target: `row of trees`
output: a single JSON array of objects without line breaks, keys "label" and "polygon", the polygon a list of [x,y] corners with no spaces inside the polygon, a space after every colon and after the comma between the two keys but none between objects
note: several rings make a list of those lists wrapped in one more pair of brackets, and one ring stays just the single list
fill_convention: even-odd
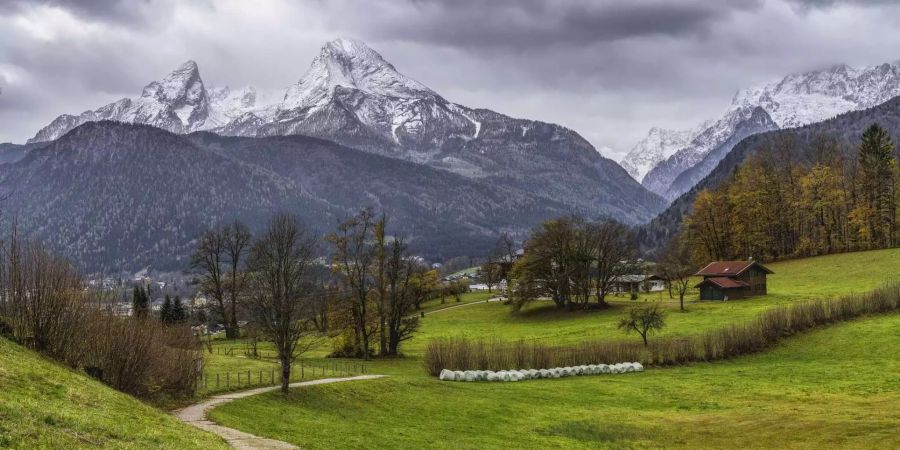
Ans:
[{"label": "row of trees", "polygon": [[[319,339],[329,335],[338,337],[335,355],[369,358],[376,354],[383,356],[399,356],[401,343],[409,339],[419,326],[418,310],[424,301],[441,292],[438,274],[408,254],[408,248],[404,238],[388,235],[388,218],[366,209],[343,222],[323,240],[292,216],[277,215],[264,234],[255,239],[240,222],[207,232],[200,240],[192,259],[200,292],[208,297],[211,313],[225,324],[228,337],[239,337],[238,319],[241,315],[249,321],[248,328],[260,338],[274,343],[282,366],[283,380],[289,380],[292,362]],[[319,258],[329,252],[331,258]]]},{"label": "row of trees", "polygon": [[780,140],[763,147],[740,166],[730,180],[716,189],[702,191],[696,197],[691,214],[685,220],[679,238],[695,249],[693,256],[696,261],[755,258],[764,259],[805,256],[897,246],[899,238],[897,193],[900,188],[900,171],[892,142],[886,131],[876,124],[865,131],[855,157],[849,157],[836,140],[822,139],[815,143],[807,164],[797,161],[799,152],[792,140]]},{"label": "row of trees", "polygon": [[541,297],[550,297],[557,306],[572,309],[586,309],[593,297],[599,306],[608,306],[604,298],[612,291],[617,277],[634,272],[638,248],[634,234],[630,228],[616,221],[587,222],[579,218],[561,218],[546,222],[529,237],[525,244],[526,252],[512,267],[509,274],[511,304],[516,310]]}]

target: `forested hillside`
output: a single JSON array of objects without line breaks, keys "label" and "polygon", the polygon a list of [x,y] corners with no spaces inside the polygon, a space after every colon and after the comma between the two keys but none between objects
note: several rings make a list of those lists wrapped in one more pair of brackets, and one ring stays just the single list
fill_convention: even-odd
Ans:
[{"label": "forested hillside", "polygon": [[[772,233],[782,236],[768,225],[764,228],[739,229],[745,224],[729,222],[738,216],[755,216],[760,220],[772,220],[790,213],[787,209],[800,208],[801,199],[812,203],[819,197],[811,190],[823,188],[812,186],[825,173],[841,180],[831,180],[833,188],[841,183],[840,196],[847,202],[839,210],[848,214],[857,206],[861,188],[858,183],[859,155],[863,132],[876,123],[891,137],[900,136],[900,96],[873,108],[846,113],[826,121],[802,127],[769,132],[749,137],[740,142],[719,164],[712,172],[692,189],[677,199],[668,209],[639,230],[639,237],[645,251],[661,250],[680,231],[684,220],[690,213],[701,192],[707,191],[701,199],[704,204],[715,205],[716,219],[730,223],[729,231],[755,237],[741,239],[746,242],[734,250],[742,259],[750,256],[747,252],[753,248],[772,244]],[[807,255],[854,249],[875,248],[863,237],[850,235],[847,218],[839,225],[831,224],[828,233],[820,238],[825,240],[824,248],[805,239],[802,244],[797,236],[824,232],[810,229],[807,218],[796,217],[778,226],[792,230],[784,243],[752,256],[770,256]],[[722,201],[722,195],[734,196],[727,202]],[[842,227],[841,237],[832,227]],[[828,218],[818,217],[818,222],[827,222]],[[748,247],[747,239],[758,243]],[[807,185],[804,189],[801,183],[805,176]],[[726,255],[732,251],[712,252]],[[893,156],[896,160],[898,151],[894,148]],[[759,155],[751,162],[752,155]],[[752,209],[753,203],[760,207]]]}]

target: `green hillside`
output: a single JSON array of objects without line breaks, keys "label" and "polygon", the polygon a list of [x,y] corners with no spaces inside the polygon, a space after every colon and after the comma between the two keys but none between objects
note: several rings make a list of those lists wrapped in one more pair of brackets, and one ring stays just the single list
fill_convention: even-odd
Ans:
[{"label": "green hillside", "polygon": [[0,448],[27,449],[90,448],[145,449],[206,449],[229,448],[219,438],[184,424],[168,414],[112,389],[82,374],[74,372],[4,339],[0,338]]},{"label": "green hillside", "polygon": [[614,300],[614,310],[583,313],[558,312],[550,305],[539,305],[521,314],[511,314],[508,307],[498,303],[472,305],[426,315],[421,332],[407,346],[407,359],[372,362],[368,372],[391,375],[384,379],[295,390],[287,400],[274,393],[240,400],[211,411],[217,422],[255,434],[291,442],[307,448],[332,448],[337,435],[348,448],[508,448],[512,443],[521,448],[722,448],[891,448],[900,446],[900,363],[900,314],[868,317],[789,338],[769,352],[729,360],[670,368],[652,368],[644,373],[504,383],[444,383],[426,375],[420,356],[424,341],[431,337],[452,336],[546,339],[561,343],[587,338],[629,339],[613,324],[632,304],[660,300],[670,309],[668,334],[690,334],[751,318],[772,305],[871,290],[900,276],[900,249],[818,257],[774,264],[769,296],[726,302],[688,302],[688,313],[677,312],[677,304],[656,293],[634,302],[623,298]]}]

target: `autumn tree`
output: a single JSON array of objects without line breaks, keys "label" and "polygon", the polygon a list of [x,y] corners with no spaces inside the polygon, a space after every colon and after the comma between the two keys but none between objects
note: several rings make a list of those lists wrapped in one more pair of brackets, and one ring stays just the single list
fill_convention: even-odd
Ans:
[{"label": "autumn tree", "polygon": [[347,295],[346,300],[349,304],[350,319],[353,328],[359,355],[368,360],[371,355],[370,339],[379,329],[378,319],[372,320],[375,307],[371,290],[373,286],[371,272],[375,256],[375,248],[373,244],[373,236],[376,221],[372,209],[364,209],[355,216],[339,224],[337,230],[326,238],[333,246],[332,266],[334,270],[339,276]]}]

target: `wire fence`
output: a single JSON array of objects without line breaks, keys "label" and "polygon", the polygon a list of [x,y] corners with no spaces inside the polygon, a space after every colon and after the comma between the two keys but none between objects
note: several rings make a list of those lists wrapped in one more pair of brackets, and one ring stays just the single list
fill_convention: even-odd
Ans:
[{"label": "wire fence", "polygon": [[[207,392],[219,392],[242,388],[278,385],[282,382],[281,366],[273,364],[273,367],[266,369],[257,368],[231,371],[213,372],[206,371],[198,376],[197,385],[200,390]],[[291,366],[290,382],[317,379],[332,376],[351,376],[368,373],[366,364],[362,362],[346,361],[338,361],[323,363],[312,363],[308,361],[301,360]],[[241,354],[233,349],[222,349],[221,354],[228,355]],[[275,352],[265,352],[259,351],[258,359],[268,359],[263,354],[270,353],[272,358],[276,356]]]}]

